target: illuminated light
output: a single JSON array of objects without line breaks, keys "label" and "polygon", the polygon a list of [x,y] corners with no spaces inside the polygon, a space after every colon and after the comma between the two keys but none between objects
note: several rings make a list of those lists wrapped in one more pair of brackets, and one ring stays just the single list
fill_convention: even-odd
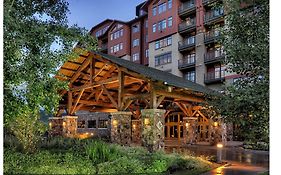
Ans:
[{"label": "illuminated light", "polygon": [[223,144],[219,143],[217,144],[217,148],[222,148],[223,146]]},{"label": "illuminated light", "polygon": [[199,117],[199,114],[197,112],[196,116]]},{"label": "illuminated light", "polygon": [[66,125],[66,122],[63,122],[63,127],[67,126]]},{"label": "illuminated light", "polygon": [[189,123],[186,123],[186,128],[190,127],[189,126]]},{"label": "illuminated light", "polygon": [[116,127],[118,125],[118,121],[114,119],[112,122],[112,125]]},{"label": "illuminated light", "polygon": [[94,134],[95,133],[91,133],[92,137]]},{"label": "illuminated light", "polygon": [[51,129],[52,127],[52,123],[50,121],[49,126]]},{"label": "illuminated light", "polygon": [[86,132],[85,134],[88,135],[90,133]]},{"label": "illuminated light", "polygon": [[162,104],[158,106],[161,108],[164,106]]},{"label": "illuminated light", "polygon": [[133,125],[133,129],[136,129],[136,125],[134,123]]},{"label": "illuminated light", "polygon": [[217,127],[218,126],[218,122],[214,122],[214,127]]},{"label": "illuminated light", "polygon": [[149,118],[145,118],[144,120],[144,124],[147,125],[149,125],[150,121]]}]

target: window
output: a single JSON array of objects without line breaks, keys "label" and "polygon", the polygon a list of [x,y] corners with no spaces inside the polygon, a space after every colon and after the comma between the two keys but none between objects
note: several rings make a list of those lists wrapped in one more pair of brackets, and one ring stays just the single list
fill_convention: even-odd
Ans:
[{"label": "window", "polygon": [[194,82],[195,82],[195,71],[191,71],[186,73],[184,78],[187,80]]},{"label": "window", "polygon": [[139,32],[139,24],[135,25],[133,25],[132,30],[133,33]]},{"label": "window", "polygon": [[77,127],[80,128],[85,128],[85,121],[83,119],[82,121],[78,121],[77,123]]},{"label": "window", "polygon": [[119,46],[120,50],[124,49],[123,48],[123,43],[120,43]]},{"label": "window", "polygon": [[152,31],[155,32],[156,32],[156,24],[153,24],[153,26]]},{"label": "window", "polygon": [[108,121],[106,120],[99,120],[98,124],[98,128],[107,128]]},{"label": "window", "polygon": [[172,0],[168,0],[168,9],[171,9],[172,7]]},{"label": "window", "polygon": [[156,16],[157,11],[157,7],[153,7],[152,12],[153,12],[153,16]]},{"label": "window", "polygon": [[145,20],[145,28],[148,28],[148,20]]},{"label": "window", "polygon": [[113,47],[110,47],[110,52],[113,53],[114,52]]},{"label": "window", "polygon": [[186,41],[187,41],[187,44],[194,44],[195,42],[195,36],[192,36],[188,37]]},{"label": "window", "polygon": [[220,72],[221,74],[221,68],[222,67],[218,66],[216,67],[215,68],[215,79],[222,77],[221,76]]},{"label": "window", "polygon": [[148,58],[149,56],[149,50],[147,48],[145,51],[145,57]]},{"label": "window", "polygon": [[120,32],[120,36],[123,36],[123,29],[121,29]]},{"label": "window", "polygon": [[148,35],[146,33],[145,38],[145,43],[148,43]]},{"label": "window", "polygon": [[96,120],[88,120],[88,128],[96,128]]},{"label": "window", "polygon": [[110,35],[111,36],[111,40],[113,40],[123,36],[123,29],[119,30]]},{"label": "window", "polygon": [[172,37],[171,36],[157,41],[155,43],[155,50],[168,46],[172,45]]},{"label": "window", "polygon": [[166,11],[166,3],[163,3],[159,5],[158,8],[158,13],[160,14]]},{"label": "window", "polygon": [[173,62],[172,61],[172,52],[168,52],[170,53],[166,53],[162,55],[156,56],[155,57],[155,66],[161,65],[169,63]]},{"label": "window", "polygon": [[110,39],[113,40],[113,34],[109,35],[111,36]]},{"label": "window", "polygon": [[172,17],[169,17],[168,20],[168,27],[172,27]]},{"label": "window", "polygon": [[133,47],[139,46],[139,39],[134,39],[133,42]]},{"label": "window", "polygon": [[138,61],[139,59],[139,53],[135,53],[134,55],[133,53],[132,61]]},{"label": "window", "polygon": [[161,31],[166,28],[166,20],[161,20],[163,21],[158,22],[158,30]]},{"label": "window", "polygon": [[185,56],[184,57],[184,62],[188,64],[196,63],[195,62],[195,53],[191,53],[193,54],[189,54]]}]

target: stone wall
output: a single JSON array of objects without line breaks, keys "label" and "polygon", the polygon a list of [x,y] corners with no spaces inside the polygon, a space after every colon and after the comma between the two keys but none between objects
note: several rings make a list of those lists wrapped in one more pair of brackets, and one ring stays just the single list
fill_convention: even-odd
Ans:
[{"label": "stone wall", "polygon": [[141,145],[141,120],[132,120],[132,143],[137,145]]},{"label": "stone wall", "polygon": [[68,137],[75,137],[77,132],[77,118],[79,117],[75,116],[64,116],[63,119],[63,136]]},{"label": "stone wall", "polygon": [[49,119],[49,135],[52,136],[57,136],[62,135],[63,131],[63,118],[59,117],[52,117],[50,118]]},{"label": "stone wall", "polygon": [[197,132],[196,134],[197,124],[197,118],[193,117],[187,117],[186,132],[187,130],[187,140],[186,138],[187,142],[185,143],[190,144],[194,144],[198,141],[196,141],[196,136]]},{"label": "stone wall", "polygon": [[165,110],[159,109],[144,109],[141,111],[142,115],[142,145],[148,148],[149,151],[161,150],[164,149],[164,137],[165,139],[164,130],[165,123],[164,118]]},{"label": "stone wall", "polygon": [[122,145],[130,145],[131,143],[131,117],[132,113],[130,112],[114,112],[116,113],[111,113],[111,133],[110,131],[111,137],[111,142],[116,143]]}]

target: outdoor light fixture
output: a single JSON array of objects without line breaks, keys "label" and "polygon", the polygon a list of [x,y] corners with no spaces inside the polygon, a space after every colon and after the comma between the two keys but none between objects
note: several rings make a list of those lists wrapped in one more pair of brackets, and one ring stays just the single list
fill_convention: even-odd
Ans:
[{"label": "outdoor light fixture", "polygon": [[136,129],[136,125],[134,123],[133,125],[133,129]]},{"label": "outdoor light fixture", "polygon": [[150,121],[149,118],[145,118],[144,120],[144,124],[147,125],[149,125]]},{"label": "outdoor light fixture", "polygon": [[196,117],[199,117],[199,114],[197,112]]},{"label": "outdoor light fixture", "polygon": [[218,150],[217,148],[217,163],[221,163],[222,159],[222,152],[223,144],[222,143],[218,143],[217,146]]},{"label": "outdoor light fixture", "polygon": [[49,126],[51,129],[52,127],[52,123],[50,121]]},{"label": "outdoor light fixture", "polygon": [[190,123],[186,123],[186,128],[188,128],[189,124]]},{"label": "outdoor light fixture", "polygon": [[91,133],[92,137],[94,134],[95,133]]},{"label": "outdoor light fixture", "polygon": [[66,125],[66,122],[63,122],[63,127],[67,126]]},{"label": "outdoor light fixture", "polygon": [[217,148],[222,148],[223,146],[223,144],[219,143],[217,144]]},{"label": "outdoor light fixture", "polygon": [[115,126],[116,127],[118,123],[118,122],[115,118],[112,122],[113,126]]},{"label": "outdoor light fixture", "polygon": [[214,127],[217,127],[218,126],[218,122],[214,122]]}]

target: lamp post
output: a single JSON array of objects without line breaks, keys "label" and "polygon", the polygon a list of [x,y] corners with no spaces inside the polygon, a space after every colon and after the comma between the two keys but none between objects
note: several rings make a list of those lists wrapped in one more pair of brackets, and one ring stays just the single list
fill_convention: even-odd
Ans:
[{"label": "lamp post", "polygon": [[222,152],[223,144],[219,143],[217,145],[217,163],[221,163],[222,156]]}]

